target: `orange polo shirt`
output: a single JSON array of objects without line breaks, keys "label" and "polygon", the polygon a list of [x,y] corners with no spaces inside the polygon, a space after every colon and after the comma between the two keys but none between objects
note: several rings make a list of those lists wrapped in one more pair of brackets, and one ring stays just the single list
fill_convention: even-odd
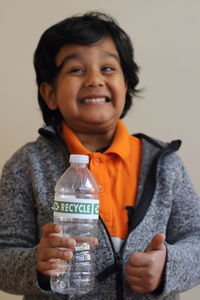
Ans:
[{"label": "orange polo shirt", "polygon": [[126,128],[121,120],[118,123],[113,141],[109,148],[104,153],[96,152],[91,152],[83,146],[73,131],[62,121],[62,129],[63,137],[71,154],[84,154],[89,155],[90,159],[89,164],[89,168],[99,185],[100,191],[99,195],[100,203],[100,215],[104,222],[111,236],[124,240],[126,238],[128,230],[128,216],[126,206],[134,206],[136,197],[141,158],[141,143],[139,139],[129,135]]}]

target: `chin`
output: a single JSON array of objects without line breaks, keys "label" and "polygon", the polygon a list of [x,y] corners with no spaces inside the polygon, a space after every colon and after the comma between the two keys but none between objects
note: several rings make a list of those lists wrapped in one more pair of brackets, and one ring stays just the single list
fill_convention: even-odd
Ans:
[{"label": "chin", "polygon": [[86,124],[93,126],[97,126],[102,127],[103,125],[103,127],[110,123],[110,119],[96,119],[94,120],[88,120],[90,121]]}]

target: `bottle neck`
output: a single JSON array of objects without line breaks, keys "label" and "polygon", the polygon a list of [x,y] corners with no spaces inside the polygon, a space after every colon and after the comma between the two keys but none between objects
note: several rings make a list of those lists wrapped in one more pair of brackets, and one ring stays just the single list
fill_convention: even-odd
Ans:
[{"label": "bottle neck", "polygon": [[81,163],[71,162],[70,165],[71,166],[75,168],[86,168],[87,166],[87,164],[85,163]]}]

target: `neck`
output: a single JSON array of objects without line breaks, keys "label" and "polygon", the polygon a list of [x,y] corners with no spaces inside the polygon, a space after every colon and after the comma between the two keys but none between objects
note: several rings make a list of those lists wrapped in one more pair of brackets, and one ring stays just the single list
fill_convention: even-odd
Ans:
[{"label": "neck", "polygon": [[94,133],[88,134],[77,132],[76,133],[76,134],[80,141],[84,146],[86,148],[91,152],[96,152],[97,150],[110,145],[112,142],[114,136],[115,130],[116,129],[113,129],[105,133]]}]

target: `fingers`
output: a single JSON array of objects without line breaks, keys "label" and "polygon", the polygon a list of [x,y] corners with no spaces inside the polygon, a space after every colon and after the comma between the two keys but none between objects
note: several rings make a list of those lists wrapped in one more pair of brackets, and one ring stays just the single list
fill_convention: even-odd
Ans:
[{"label": "fingers", "polygon": [[86,243],[90,244],[90,246],[96,246],[98,244],[98,240],[96,238],[92,237],[75,237],[74,235],[73,239],[74,238],[77,244]]},{"label": "fingers", "polygon": [[67,250],[65,251],[57,249],[44,249],[46,250],[46,254],[45,252],[41,252],[41,254],[39,258],[38,257],[37,270],[40,272],[45,275],[50,276],[51,276],[56,273],[62,273],[66,271],[67,267],[67,262],[71,260],[73,256],[73,254],[71,250]]},{"label": "fingers", "polygon": [[151,285],[145,282],[145,283],[141,280],[137,280],[136,278],[135,282],[131,283],[129,281],[129,284],[132,290],[137,293],[144,294],[152,291]]},{"label": "fingers", "polygon": [[54,224],[45,224],[42,229],[42,236],[38,248],[37,270],[43,274],[49,276],[53,273],[63,271],[64,267],[66,270],[67,261],[71,260],[73,256],[72,249],[75,247],[76,243],[74,239],[68,238],[61,236],[62,229],[60,225]]},{"label": "fingers", "polygon": [[[43,226],[42,231],[42,236],[45,237],[50,236],[48,237],[56,236],[60,236],[59,233],[61,234],[62,232],[62,226],[58,224],[47,224]],[[77,244],[80,243],[88,243],[92,246],[96,246],[98,244],[98,240],[96,238],[92,237],[84,237],[74,236],[70,238],[74,240],[75,240]],[[69,245],[70,248],[75,246],[73,242],[72,245]],[[63,245],[63,247],[66,247],[66,245]],[[56,245],[51,245],[54,246],[56,247]],[[70,239],[69,242],[70,243],[71,243]],[[58,241],[59,243],[59,240]]]},{"label": "fingers", "polygon": [[156,275],[152,269],[144,267],[145,268],[140,268],[140,270],[138,270],[130,275],[127,274],[126,279],[128,282],[132,290],[138,293],[146,293],[154,291],[157,287],[159,283],[159,281],[157,281]]},{"label": "fingers", "polygon": [[157,257],[153,254],[155,253],[143,252],[136,252],[138,253],[133,253],[129,258],[127,264],[130,268],[140,268],[148,266],[154,263],[156,258]]},{"label": "fingers", "polygon": [[38,262],[37,270],[40,272],[45,275],[50,276],[57,274],[63,274],[66,270],[68,266],[66,261],[58,260],[50,260],[48,261],[42,261]]},{"label": "fingers", "polygon": [[74,239],[62,237],[63,236],[51,236],[43,238],[42,237],[40,244],[40,248],[70,248],[70,249],[75,247],[76,243],[76,241]]},{"label": "fingers", "polygon": [[53,234],[53,233],[57,234],[61,232],[62,230],[62,229],[61,225],[57,224],[50,223],[45,225],[42,228],[42,235],[44,236],[48,236],[49,234]]},{"label": "fingers", "polygon": [[51,274],[65,270],[67,266],[67,262],[71,260],[73,256],[73,249],[77,244],[82,243],[88,243],[92,246],[96,246],[98,243],[98,239],[91,237],[82,237],[84,238],[76,237],[70,238],[65,236],[62,232],[62,226],[57,224],[45,224],[42,229],[42,236],[39,244],[38,245],[38,253],[37,266],[37,270],[44,275],[51,276]]},{"label": "fingers", "polygon": [[52,272],[58,271],[57,272],[63,271],[63,267],[66,268],[67,264],[67,262],[71,260],[73,256],[73,252],[69,249],[64,250],[56,248],[42,248],[42,249],[38,247],[38,255],[37,266],[37,270],[43,274],[50,276],[51,276]]},{"label": "fingers", "polygon": [[52,248],[51,247],[47,248],[41,249],[39,256],[39,259],[43,261],[47,261],[51,259],[58,259],[66,261],[70,260],[73,256],[72,250],[68,249],[63,250],[65,249],[63,247],[62,249],[56,248]]},{"label": "fingers", "polygon": [[[158,270],[155,270],[154,264],[154,259],[151,258],[151,254],[147,253],[135,253],[138,255],[133,255],[132,259],[135,261],[134,265],[130,264],[130,260],[125,267],[126,275],[126,279],[128,282],[132,290],[138,293],[145,293],[153,291],[157,286],[158,282],[157,276]],[[142,260],[136,261],[139,256]]]},{"label": "fingers", "polygon": [[[166,247],[164,243],[165,239],[165,235],[163,233],[159,233],[154,236],[144,252],[140,252],[134,253],[129,257],[128,263],[133,266],[137,267],[141,267],[156,263],[155,262],[156,256],[156,251],[163,250],[166,252]],[[148,255],[149,251],[150,252],[150,250],[152,255]],[[146,252],[146,256],[145,254]]]}]

